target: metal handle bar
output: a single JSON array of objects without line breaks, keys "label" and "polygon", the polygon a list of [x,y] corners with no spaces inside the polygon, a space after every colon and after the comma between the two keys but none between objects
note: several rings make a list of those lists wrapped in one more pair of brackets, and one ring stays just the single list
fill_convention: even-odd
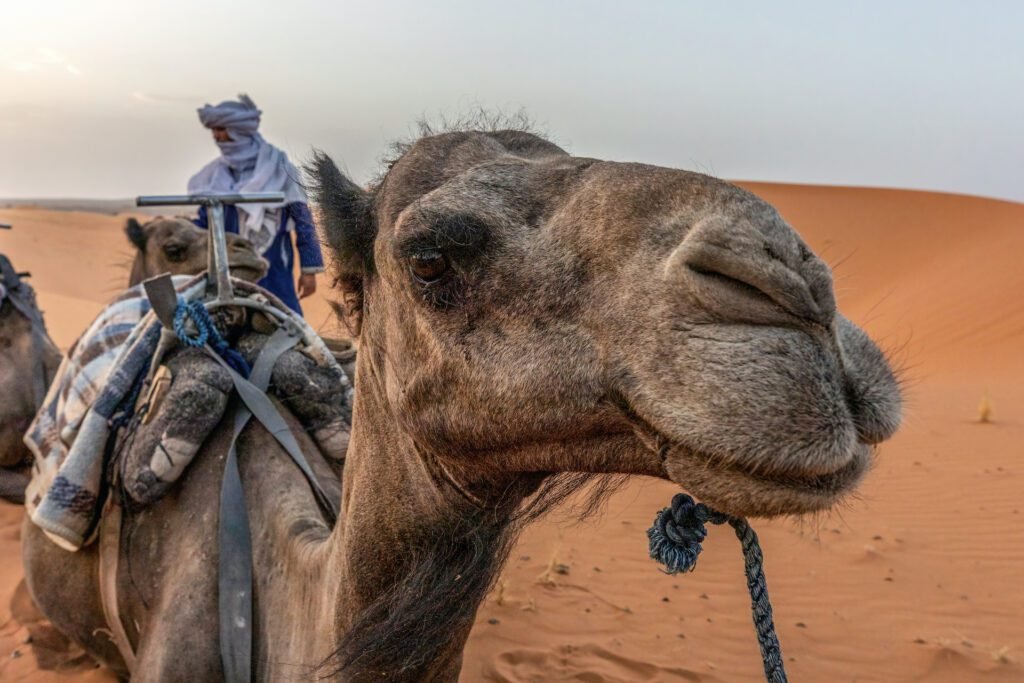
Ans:
[{"label": "metal handle bar", "polygon": [[141,207],[156,206],[191,205],[209,206],[217,204],[264,203],[282,203],[286,196],[281,192],[266,192],[264,193],[243,193],[205,194],[179,195],[158,195],[140,196],[136,198],[136,205]]}]

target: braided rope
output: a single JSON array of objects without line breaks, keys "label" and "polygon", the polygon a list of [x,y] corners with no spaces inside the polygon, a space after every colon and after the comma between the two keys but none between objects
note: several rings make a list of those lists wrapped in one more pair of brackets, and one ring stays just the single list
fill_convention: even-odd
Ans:
[{"label": "braided rope", "polygon": [[748,588],[751,598],[753,620],[761,652],[766,680],[770,683],[787,683],[780,645],[775,629],[763,565],[763,554],[756,534],[745,519],[728,516],[696,502],[689,495],[680,493],[674,496],[670,506],[660,511],[648,533],[651,557],[665,565],[668,574],[693,571],[702,548],[701,544],[707,534],[706,523],[719,524],[727,523],[732,527],[742,546]]},{"label": "braided rope", "polygon": [[[188,347],[199,348],[205,346],[212,336],[216,340],[224,341],[219,332],[216,328],[205,306],[199,301],[186,302],[180,298],[174,314],[174,331],[179,340]],[[190,335],[186,326],[187,321],[193,322],[198,334],[194,337]]]},{"label": "braided rope", "polygon": [[[188,302],[179,299],[174,316],[174,331],[179,340],[187,346],[197,348],[204,347],[208,342],[227,364],[244,377],[248,377],[251,372],[251,368],[241,353],[231,347],[218,330],[204,304],[200,301],[196,300]],[[198,333],[194,336],[190,335],[186,325],[190,320]]]}]

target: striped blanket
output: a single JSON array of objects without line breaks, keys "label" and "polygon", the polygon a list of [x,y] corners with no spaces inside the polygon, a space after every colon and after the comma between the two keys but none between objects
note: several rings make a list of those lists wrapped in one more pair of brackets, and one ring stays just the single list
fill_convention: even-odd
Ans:
[{"label": "striped blanket", "polygon": [[[44,401],[24,439],[34,456],[31,482],[26,491],[26,506],[31,520],[62,548],[76,550],[89,542],[94,535],[99,517],[104,481],[104,454],[115,414],[130,402],[132,392],[148,369],[163,331],[140,284],[126,291],[109,305],[75,343],[64,358]],[[263,290],[248,283],[235,280],[236,294],[256,297],[282,311],[302,334],[302,349],[319,364],[335,362],[323,342],[304,320]],[[201,298],[207,289],[205,276],[174,276],[174,287],[181,299],[189,301]]]}]

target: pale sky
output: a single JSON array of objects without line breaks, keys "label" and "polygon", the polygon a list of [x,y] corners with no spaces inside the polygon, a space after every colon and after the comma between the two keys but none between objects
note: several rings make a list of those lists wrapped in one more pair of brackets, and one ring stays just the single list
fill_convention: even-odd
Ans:
[{"label": "pale sky", "polygon": [[411,133],[415,119],[449,117],[477,108],[527,111],[552,138],[574,154],[687,168],[735,179],[920,188],[1024,200],[1024,1],[961,2],[657,2],[422,0],[339,2],[304,0],[172,0],[4,0],[0,15],[0,197],[116,197],[183,191],[188,177],[218,153],[194,109],[247,91],[264,111],[262,133],[300,164],[315,146],[326,150],[361,183],[371,177],[388,142]]}]

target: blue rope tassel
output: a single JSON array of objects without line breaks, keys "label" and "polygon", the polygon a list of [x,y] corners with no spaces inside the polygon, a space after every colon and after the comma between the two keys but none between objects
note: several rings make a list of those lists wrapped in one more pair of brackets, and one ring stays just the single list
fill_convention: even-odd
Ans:
[{"label": "blue rope tassel", "polygon": [[786,683],[787,679],[784,668],[781,650],[775,629],[763,566],[763,556],[757,536],[745,519],[728,516],[697,503],[689,495],[680,493],[674,496],[670,507],[660,511],[648,532],[650,556],[665,565],[668,574],[693,571],[702,548],[701,544],[707,534],[706,523],[719,524],[730,523],[740,541],[744,556],[747,585],[751,596],[753,620],[762,656],[766,680],[770,683]]},{"label": "blue rope tassel", "polygon": [[[222,357],[227,364],[244,377],[248,378],[251,372],[251,368],[241,353],[231,347],[217,329],[206,308],[201,301],[193,301],[189,302],[179,299],[174,318],[174,331],[179,340],[187,346],[198,348],[202,347],[209,343],[218,355]],[[191,320],[197,331],[196,337],[190,336],[186,327],[187,320]]]}]

